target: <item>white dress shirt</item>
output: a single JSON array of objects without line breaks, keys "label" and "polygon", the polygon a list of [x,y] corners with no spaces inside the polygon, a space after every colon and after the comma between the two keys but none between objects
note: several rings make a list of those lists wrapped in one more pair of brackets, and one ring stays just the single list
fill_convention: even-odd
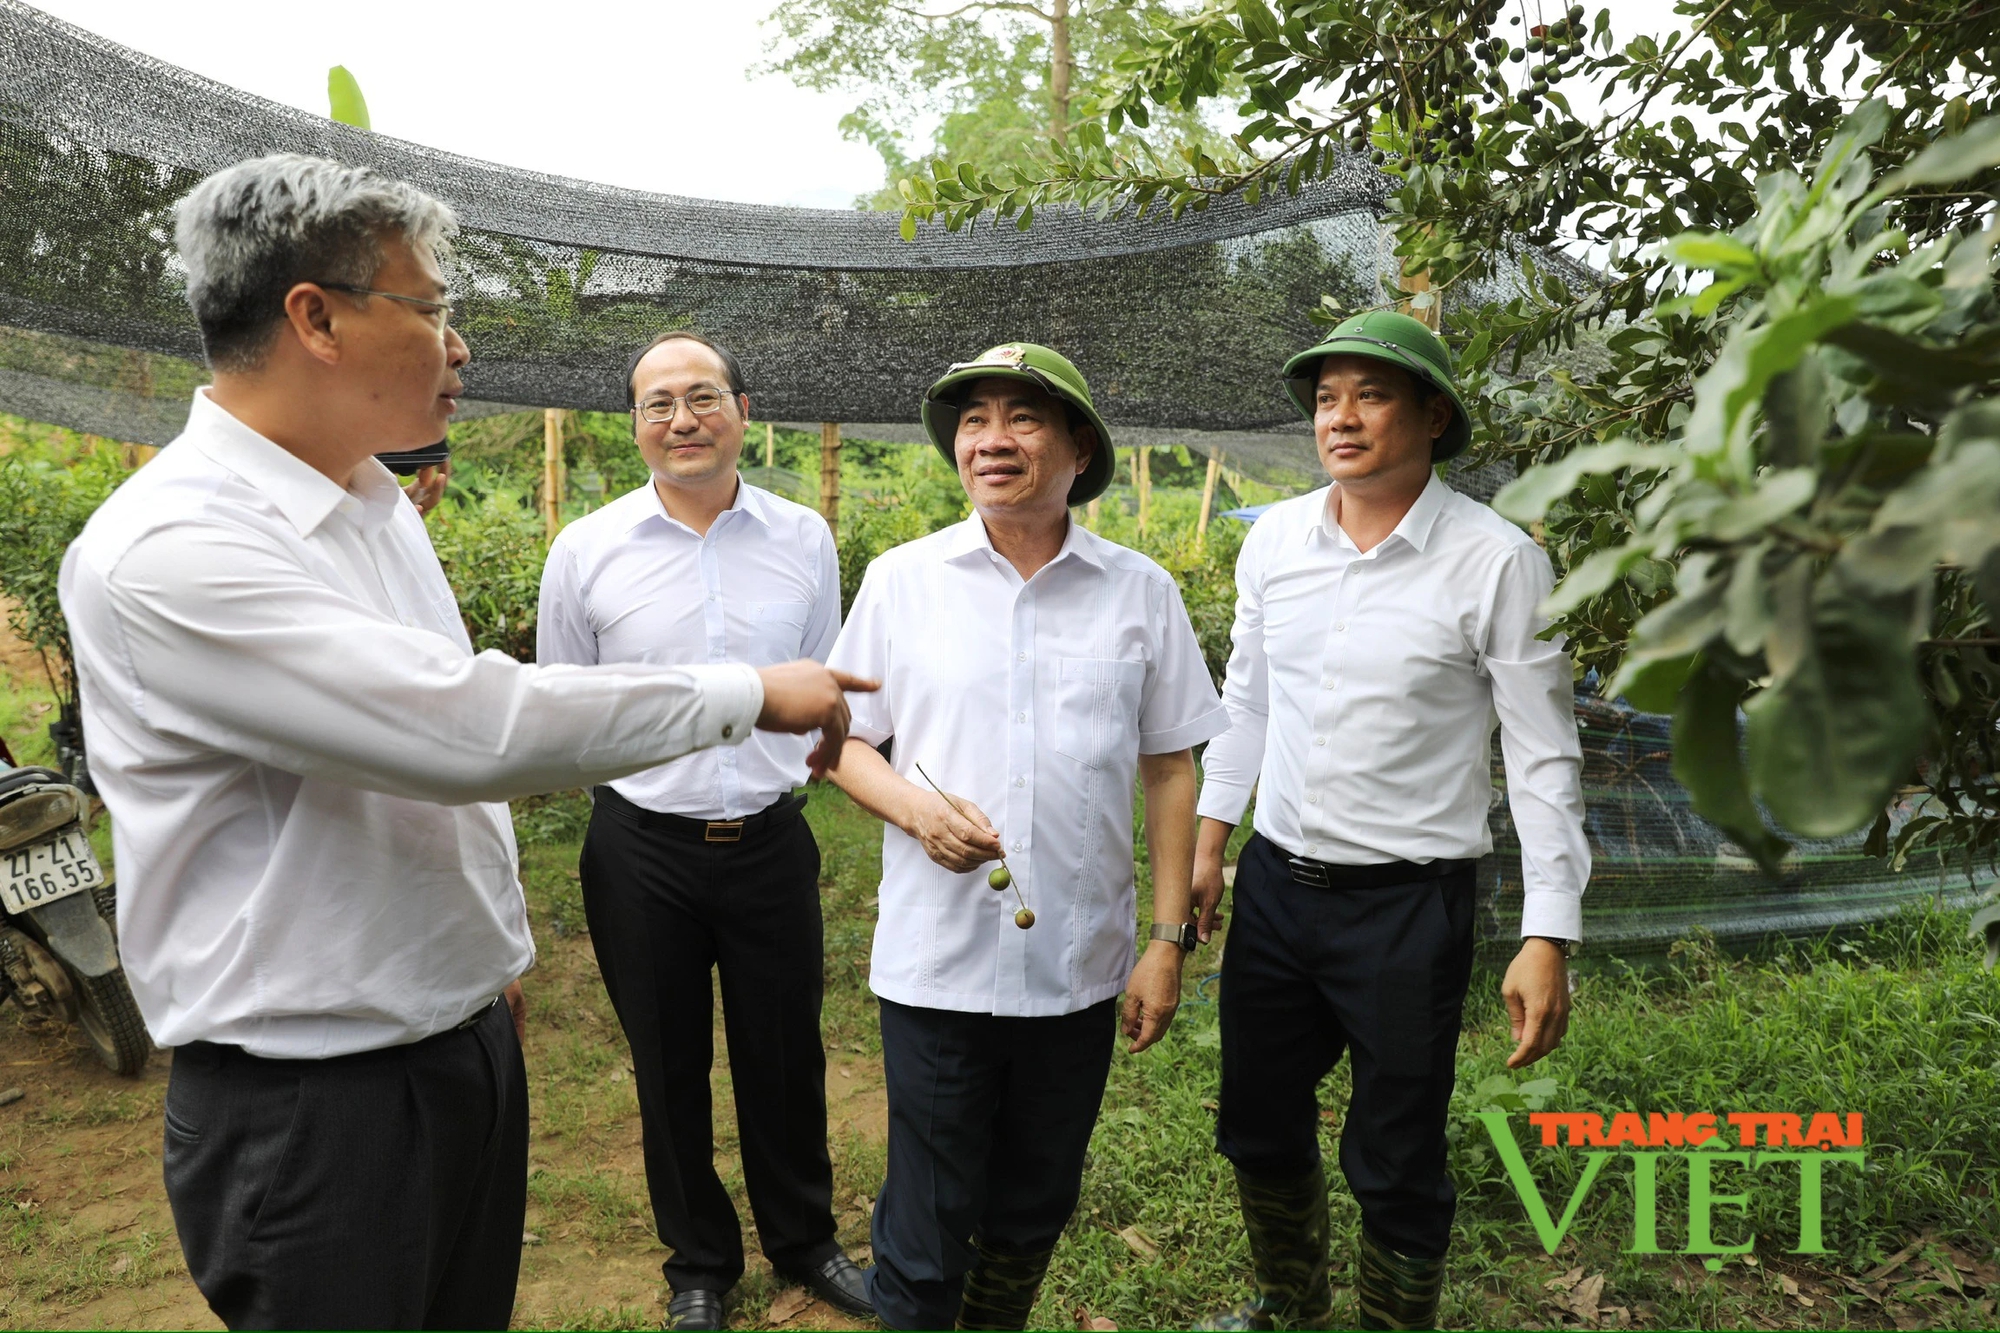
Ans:
[{"label": "white dress shirt", "polygon": [[1014,925],[1015,894],[988,888],[988,867],[957,875],[931,861],[918,841],[888,825],[869,983],[877,996],[913,1006],[1017,1016],[1054,1016],[1081,1010],[1121,992],[1134,963],[1133,799],[1138,755],[1184,750],[1219,733],[1227,724],[1174,579],[1151,560],[1072,523],[1059,556],[1027,581],[991,545],[982,520],[975,517],[884,553],[869,566],[829,665],[883,682],[879,693],[850,696],[853,734],[874,745],[893,736],[893,767],[926,790],[917,764],[948,792],[977,804],[998,830],[1014,880],[1037,920],[1028,931]]},{"label": "white dress shirt", "polygon": [[[550,549],[540,592],[537,657],[540,663],[689,665],[734,662],[765,666],[808,657],[824,662],[841,627],[838,557],[829,527],[818,513],[739,480],[735,499],[702,536],[669,515],[651,482],[563,528]],[[811,738],[761,732],[740,746],[701,751],[610,783],[623,797],[644,808],[706,820],[735,820],[762,810],[806,781]]]},{"label": "white dress shirt", "polygon": [[1334,520],[1337,489],[1329,487],[1273,506],[1258,519],[1242,547],[1237,566],[1238,601],[1224,697],[1232,726],[1206,749],[1200,814],[1235,824],[1256,785],[1255,830],[1288,853],[1340,865],[1470,858],[1490,852],[1490,740],[1499,721],[1510,805],[1522,848],[1525,895],[1521,934],[1579,940],[1582,896],[1592,863],[1582,823],[1581,754],[1574,718],[1571,664],[1560,642],[1537,639],[1548,621],[1535,610],[1554,584],[1547,556],[1524,532],[1434,477],[1391,536],[1363,554]]},{"label": "white dress shirt", "polygon": [[347,490],[235,419],[199,390],[185,432],[99,508],[65,558],[59,590],[72,632],[92,773],[113,818],[123,965],[151,1035],[168,1046],[200,1039],[239,1045],[259,1056],[318,1058],[411,1042],[459,1023],[528,969],[534,959],[506,798],[611,779],[704,745],[747,739],[762,705],[762,685],[750,667],[529,667],[493,651],[474,655],[421,520],[384,467],[365,462]]}]

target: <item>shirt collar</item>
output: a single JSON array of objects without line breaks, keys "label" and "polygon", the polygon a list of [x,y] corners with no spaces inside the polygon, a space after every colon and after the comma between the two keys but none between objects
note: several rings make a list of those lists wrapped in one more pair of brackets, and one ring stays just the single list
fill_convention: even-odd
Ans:
[{"label": "shirt collar", "polygon": [[[717,516],[717,523],[733,513],[741,513],[769,528],[773,525],[773,516],[766,497],[739,474],[736,493],[732,503]],[[684,527],[668,513],[650,476],[637,493],[646,497],[636,506],[636,512],[626,530],[630,531],[653,519]]]},{"label": "shirt collar", "polygon": [[[984,553],[989,559],[998,560],[1003,558],[992,546],[989,533],[981,516],[976,511],[955,528],[945,555],[945,560],[957,560],[975,553]],[[1099,568],[1104,568],[1104,558],[1097,544],[1104,540],[1086,529],[1071,516],[1063,544],[1055,558],[1048,563],[1053,565],[1072,557]]]},{"label": "shirt collar", "polygon": [[[1399,538],[1418,553],[1424,551],[1450,490],[1433,470],[1424,489],[1392,532],[1389,538]],[[1324,539],[1352,548],[1353,544],[1335,520],[1333,507],[1340,488],[1336,485],[1328,488],[1326,500],[1320,508],[1318,521],[1307,529],[1307,540]]]},{"label": "shirt collar", "polygon": [[371,529],[393,514],[393,505],[404,498],[391,473],[373,458],[364,461],[355,471],[351,488],[345,488],[248,426],[214,401],[206,386],[195,391],[186,436],[203,454],[264,495],[303,537],[312,535],[331,514],[353,501],[356,522]]}]

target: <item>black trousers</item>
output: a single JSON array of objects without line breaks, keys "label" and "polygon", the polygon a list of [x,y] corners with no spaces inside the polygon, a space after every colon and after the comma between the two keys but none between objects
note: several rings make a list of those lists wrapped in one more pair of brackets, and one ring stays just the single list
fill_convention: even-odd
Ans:
[{"label": "black trousers", "polygon": [[1220,989],[1222,1076],[1217,1135],[1219,1150],[1246,1174],[1264,1178],[1296,1178],[1318,1163],[1318,1085],[1345,1051],[1350,1056],[1353,1091],[1341,1136],[1340,1165],[1372,1235],[1411,1257],[1440,1258],[1447,1250],[1457,1194],[1447,1172],[1446,1124],[1473,948],[1474,871],[1468,867],[1440,878],[1372,889],[1320,889],[1292,881],[1285,853],[1259,835],[1251,837],[1239,859]]},{"label": "black trousers", "polygon": [[1024,1018],[941,1010],[879,1001],[889,1124],[887,1176],[876,1201],[872,1227],[871,1291],[881,1322],[890,1329],[951,1329],[957,1321],[965,1278],[975,1264],[977,1240],[1011,1254],[1052,1249],[1077,1204],[1086,1149],[1100,1108],[1114,1044],[1115,998],[1065,1016]]},{"label": "black trousers", "polygon": [[673,1290],[728,1290],[742,1274],[745,1262],[737,1213],[715,1169],[710,1086],[715,971],[719,977],[745,1184],[763,1252],[775,1266],[789,1270],[818,1266],[836,1252],[820,1022],[824,983],[818,849],[806,820],[795,815],[731,843],[701,842],[605,788],[599,788],[580,863],[585,911],[603,979],[631,1049],[642,1122],[646,1172],[659,1238],[674,1252],[662,1269]]},{"label": "black trousers", "polygon": [[520,1261],[527,1169],[528,1103],[521,1050],[505,1004],[495,1004],[475,1025],[408,1045],[323,1060],[267,1060],[224,1046],[194,1042],[175,1051],[165,1106],[164,1182],[190,1274],[216,1314],[231,1328],[505,1329],[511,1318]]}]

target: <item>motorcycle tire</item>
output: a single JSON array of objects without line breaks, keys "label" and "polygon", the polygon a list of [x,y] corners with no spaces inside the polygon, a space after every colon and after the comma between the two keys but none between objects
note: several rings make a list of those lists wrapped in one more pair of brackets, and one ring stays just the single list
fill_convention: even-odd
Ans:
[{"label": "motorcycle tire", "polygon": [[78,997],[78,1026],[99,1060],[116,1075],[135,1076],[143,1072],[152,1050],[152,1043],[123,973],[120,969],[92,979],[69,973]]}]

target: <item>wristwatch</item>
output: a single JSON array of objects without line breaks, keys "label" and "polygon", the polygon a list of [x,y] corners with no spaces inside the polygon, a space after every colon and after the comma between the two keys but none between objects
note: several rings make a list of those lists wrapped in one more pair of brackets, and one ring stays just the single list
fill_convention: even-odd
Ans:
[{"label": "wristwatch", "polygon": [[1149,939],[1170,942],[1177,945],[1186,953],[1194,951],[1198,946],[1200,941],[1194,924],[1190,922],[1176,924],[1155,922],[1152,926]]}]

